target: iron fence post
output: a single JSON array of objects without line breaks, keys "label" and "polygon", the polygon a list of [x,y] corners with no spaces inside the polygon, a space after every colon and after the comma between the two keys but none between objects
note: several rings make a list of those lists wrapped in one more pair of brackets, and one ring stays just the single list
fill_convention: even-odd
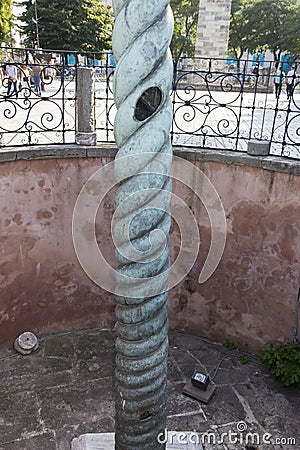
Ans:
[{"label": "iron fence post", "polygon": [[95,109],[94,105],[95,101],[95,85],[94,68],[82,67],[78,66],[77,69],[76,79],[77,89],[77,98],[76,121],[76,144],[81,145],[96,145],[97,138],[95,130]]}]

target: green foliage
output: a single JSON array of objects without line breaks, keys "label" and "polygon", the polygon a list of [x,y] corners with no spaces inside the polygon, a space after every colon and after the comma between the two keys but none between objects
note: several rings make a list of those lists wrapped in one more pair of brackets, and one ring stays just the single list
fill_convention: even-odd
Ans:
[{"label": "green foliage", "polygon": [[[47,0],[38,0],[36,4],[37,9],[39,42],[41,48],[54,49],[93,51],[109,50],[111,46],[111,39],[113,24],[113,13],[111,7],[105,5],[99,0],[55,0],[51,2]],[[174,32],[171,47],[173,56],[176,60],[183,54],[189,57],[194,57],[199,7],[199,0],[170,0],[174,16]],[[37,29],[35,21],[35,4],[30,0],[23,0],[22,5],[26,7],[20,19],[24,24],[21,28],[24,38],[24,46],[33,47],[37,44]]]},{"label": "green foliage", "polygon": [[227,339],[224,343],[224,347],[225,346],[227,350],[232,350],[236,349],[236,347],[235,343]]},{"label": "green foliage", "polygon": [[240,350],[236,344],[232,341],[228,339],[224,342],[225,349],[226,348],[227,349],[230,355],[230,357],[234,356],[237,357],[241,364],[248,364],[250,361],[251,360],[250,355]]},{"label": "green foliage", "polygon": [[248,364],[250,361],[250,356],[248,354],[244,353],[242,353],[239,358],[239,360],[241,363],[242,364]]},{"label": "green foliage", "polygon": [[240,59],[242,56],[245,50],[247,50],[251,52],[256,50],[257,46],[257,37],[254,31],[256,24],[256,18],[252,10],[252,3],[248,0],[232,0],[231,11],[229,38],[229,44],[228,42],[229,51],[233,52],[236,59]]},{"label": "green foliage", "polygon": [[299,26],[300,26],[299,12],[300,0],[293,1],[287,0],[232,0],[229,40],[229,50],[233,51],[237,58],[240,58],[246,49],[252,54],[255,50],[260,50],[268,49],[273,52],[275,60],[280,60],[281,52],[289,52],[295,56],[299,54],[300,48]]},{"label": "green foliage", "polygon": [[181,55],[192,57],[194,56],[199,9],[199,0],[171,0],[170,4],[172,8],[174,17],[174,31],[171,46],[171,51],[175,60],[179,59]]},{"label": "green foliage", "polygon": [[279,61],[282,51],[290,51],[296,35],[291,30],[291,26],[298,16],[298,7],[295,7],[296,3],[292,2],[289,0],[262,0],[257,3],[257,7],[253,13],[255,12],[257,21],[256,32],[258,40],[261,46],[265,46],[272,51],[275,59]]},{"label": "green foliage", "polygon": [[261,351],[261,359],[267,367],[271,374],[275,375],[276,379],[285,386],[296,386],[300,387],[300,345],[288,343],[284,345],[275,345],[277,344],[266,345]]},{"label": "green foliage", "polygon": [[[113,22],[112,10],[110,6],[103,5],[102,1],[94,0],[58,0],[50,2],[47,0],[39,0],[36,4],[37,9],[39,41],[40,47],[50,49],[58,49],[84,51],[96,51],[109,50],[111,47],[111,38]],[[36,29],[36,25],[32,19],[35,18],[35,4],[30,0],[24,0],[22,4],[26,7],[21,19],[24,23],[22,30],[25,36],[25,45],[31,47],[37,43]]]},{"label": "green foliage", "polygon": [[12,13],[13,0],[0,0],[0,42],[9,43],[10,41],[10,32],[12,25],[13,18]]}]

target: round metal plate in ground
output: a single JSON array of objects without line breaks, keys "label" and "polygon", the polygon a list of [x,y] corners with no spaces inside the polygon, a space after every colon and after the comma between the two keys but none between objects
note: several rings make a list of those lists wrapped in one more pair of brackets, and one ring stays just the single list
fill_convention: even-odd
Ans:
[{"label": "round metal plate in ground", "polygon": [[16,338],[16,339],[14,343],[14,348],[20,353],[24,355],[30,354],[31,352],[36,350],[37,349],[39,345],[37,337],[31,332],[25,332]]}]

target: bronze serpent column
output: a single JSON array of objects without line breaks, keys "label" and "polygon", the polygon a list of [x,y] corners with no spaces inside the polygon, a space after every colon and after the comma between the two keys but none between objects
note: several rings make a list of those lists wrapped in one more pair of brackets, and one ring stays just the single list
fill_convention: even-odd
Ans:
[{"label": "bronze serpent column", "polygon": [[168,334],[168,281],[170,264],[169,231],[171,220],[169,213],[171,193],[171,181],[169,175],[172,159],[172,148],[169,135],[172,122],[172,108],[170,97],[173,69],[169,47],[173,31],[173,15],[167,0],[112,0],[116,19],[113,34],[113,51],[117,64],[114,76],[114,96],[117,109],[114,132],[118,150],[115,163],[115,176],[119,185],[115,197],[115,215],[112,227],[118,265],[116,280],[117,285],[116,308],[116,419],[115,448],[119,450],[151,450],[165,447],[158,442],[157,435],[165,430],[166,414],[165,404],[167,373]]}]

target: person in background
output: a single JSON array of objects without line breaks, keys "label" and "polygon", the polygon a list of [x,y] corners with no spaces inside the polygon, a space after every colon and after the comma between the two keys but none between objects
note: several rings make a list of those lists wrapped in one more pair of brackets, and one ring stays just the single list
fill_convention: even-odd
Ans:
[{"label": "person in background", "polygon": [[255,76],[252,76],[251,81],[251,85],[252,87],[256,85],[257,85],[258,81],[259,73],[259,63],[257,62],[254,67],[252,71],[252,74]]},{"label": "person in background", "polygon": [[41,74],[42,68],[40,65],[40,61],[36,58],[35,57],[33,66],[31,70],[31,74],[33,79],[35,92],[38,96],[41,96]]},{"label": "person in background", "polygon": [[[7,92],[7,97],[11,96],[15,94],[17,99],[18,97],[18,90],[17,86],[18,74],[17,68],[12,58],[10,57],[6,66],[6,75],[8,79]],[[11,90],[13,86],[13,91],[11,95]]]},{"label": "person in background", "polygon": [[280,63],[276,63],[275,66],[276,71],[275,72],[274,85],[275,83],[275,97],[278,99],[280,96],[281,91],[283,82],[285,77],[283,70],[282,72],[282,67]]},{"label": "person in background", "polygon": [[24,95],[29,96],[28,91],[25,92],[26,87],[29,91],[31,85],[30,82],[30,68],[25,64],[24,63],[21,67],[20,74],[20,83],[21,91],[23,88],[24,92]]},{"label": "person in background", "polygon": [[287,94],[287,98],[288,100],[292,97],[294,81],[296,76],[295,66],[293,65],[292,65],[286,76],[286,82]]}]

